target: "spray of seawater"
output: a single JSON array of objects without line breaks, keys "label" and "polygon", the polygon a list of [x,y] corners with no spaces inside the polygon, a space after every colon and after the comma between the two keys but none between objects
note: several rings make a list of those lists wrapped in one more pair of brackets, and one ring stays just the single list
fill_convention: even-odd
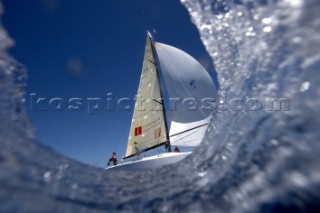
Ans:
[{"label": "spray of seawater", "polygon": [[320,136],[316,129],[320,122],[317,116],[319,109],[319,77],[320,53],[319,46],[320,24],[318,10],[320,5],[318,1],[305,1],[301,0],[291,1],[197,1],[185,0],[183,1],[200,33],[202,41],[213,60],[218,76],[220,87],[220,103],[225,103],[232,98],[241,97],[253,97],[265,102],[270,98],[286,98],[290,100],[290,110],[269,112],[265,110],[253,111],[237,111],[227,110],[222,113],[216,113],[211,122],[207,136],[195,154],[199,156],[193,162],[194,168],[204,174],[199,180],[207,179],[205,187],[207,191],[206,195],[211,198],[212,208],[218,211],[244,211],[255,212],[259,211],[310,210],[317,207],[320,171],[318,165],[320,160],[317,154],[320,148],[318,143]]}]

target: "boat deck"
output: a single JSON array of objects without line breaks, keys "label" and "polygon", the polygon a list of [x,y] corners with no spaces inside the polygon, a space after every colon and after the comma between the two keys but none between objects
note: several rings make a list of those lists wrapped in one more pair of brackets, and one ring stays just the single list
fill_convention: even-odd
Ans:
[{"label": "boat deck", "polygon": [[182,160],[192,152],[181,152],[179,153],[171,152],[169,153],[164,153],[139,159],[126,162],[120,163],[118,165],[106,167],[105,169],[110,170],[115,170],[134,171],[145,170],[159,168],[163,166],[171,164],[176,163]]}]

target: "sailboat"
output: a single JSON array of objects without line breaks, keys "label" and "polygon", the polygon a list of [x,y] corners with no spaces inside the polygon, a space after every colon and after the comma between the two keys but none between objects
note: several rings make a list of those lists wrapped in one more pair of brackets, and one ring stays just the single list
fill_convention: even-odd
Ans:
[{"label": "sailboat", "polygon": [[[217,97],[216,88],[209,74],[197,60],[181,50],[165,44],[153,41],[151,34],[148,32],[147,36],[143,66],[139,83],[127,146],[126,153],[121,162],[114,166],[109,166],[105,169],[135,171],[139,170],[152,169],[180,161],[192,152],[172,152],[172,146],[189,146],[193,147],[199,145],[206,131],[212,110],[210,106]],[[170,105],[170,130],[169,132],[167,118],[163,93],[166,88]],[[163,145],[167,151],[148,157],[140,157],[144,153],[153,150]]]}]

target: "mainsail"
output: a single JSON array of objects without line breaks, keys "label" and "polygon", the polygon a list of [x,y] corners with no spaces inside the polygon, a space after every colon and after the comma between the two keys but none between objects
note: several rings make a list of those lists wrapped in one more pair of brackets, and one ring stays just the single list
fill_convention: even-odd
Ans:
[{"label": "mainsail", "polygon": [[195,146],[200,143],[205,133],[210,117],[212,111],[212,107],[204,106],[211,102],[212,103],[217,97],[216,89],[210,76],[200,63],[188,54],[174,47],[164,44],[156,42],[155,47],[158,60],[160,64],[162,74],[170,100],[171,112],[170,141],[171,145],[190,146]]},{"label": "mainsail", "polygon": [[163,102],[159,82],[155,58],[152,45],[151,37],[149,35],[147,38],[142,72],[136,97],[136,101],[131,126],[128,141],[127,149],[125,159],[136,154],[136,147],[139,151],[150,149],[164,144],[168,140],[164,112]]}]

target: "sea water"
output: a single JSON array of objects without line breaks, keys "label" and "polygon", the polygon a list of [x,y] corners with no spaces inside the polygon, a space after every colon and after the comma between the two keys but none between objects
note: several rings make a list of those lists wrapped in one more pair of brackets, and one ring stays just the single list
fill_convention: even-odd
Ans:
[{"label": "sea water", "polygon": [[[257,1],[245,0],[182,0],[199,32],[204,45],[214,62],[220,84],[219,105],[214,113],[206,135],[200,146],[187,159],[176,165],[162,168],[158,170],[132,173],[120,172],[109,172],[73,161],[36,142],[32,135],[33,128],[25,113],[24,98],[24,88],[27,74],[24,68],[5,51],[15,43],[8,36],[4,28],[0,28],[0,212],[250,212],[320,212],[320,120],[319,115],[320,95],[320,45],[320,0],[285,0],[273,1],[261,0]],[[283,98],[288,105],[276,109],[261,107],[258,103],[268,107],[274,98]],[[248,99],[256,102],[241,106],[239,103],[248,103]],[[229,103],[237,103],[236,107]]]}]

